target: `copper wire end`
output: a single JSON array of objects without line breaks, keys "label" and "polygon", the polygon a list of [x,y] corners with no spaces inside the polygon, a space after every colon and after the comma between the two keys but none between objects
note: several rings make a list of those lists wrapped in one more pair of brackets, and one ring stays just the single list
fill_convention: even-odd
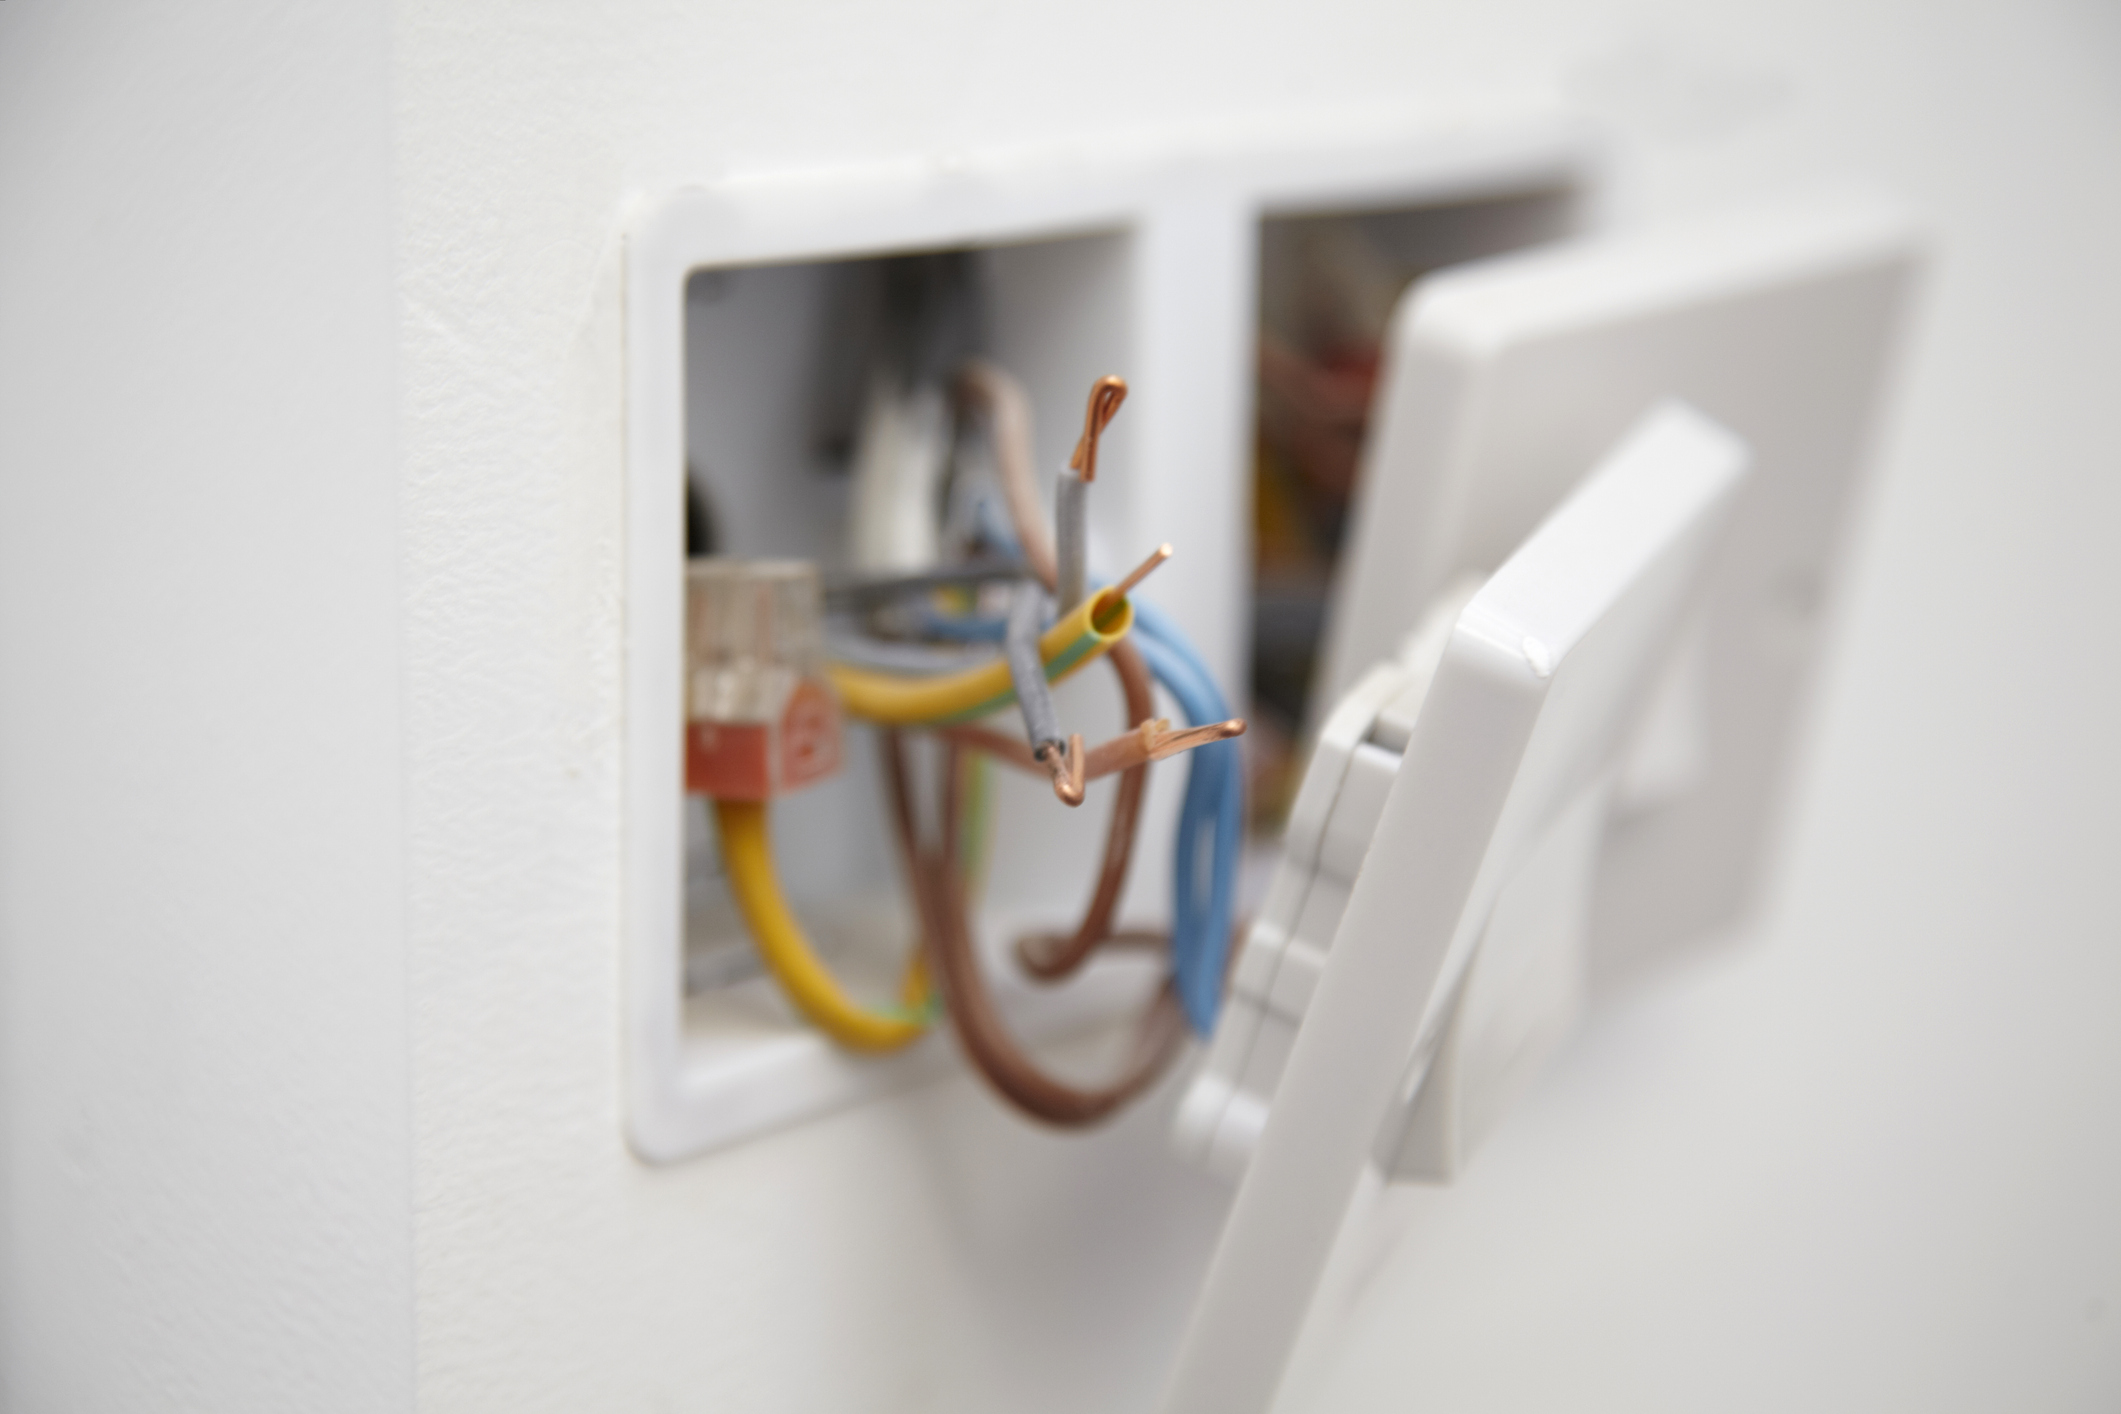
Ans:
[{"label": "copper wire end", "polygon": [[1135,730],[1102,743],[1089,752],[1086,779],[1095,780],[1135,767],[1170,758],[1196,748],[1242,735],[1246,725],[1242,719],[1237,719],[1174,731],[1167,718],[1142,722]]},{"label": "copper wire end", "polygon": [[1144,731],[1146,759],[1153,761],[1162,760],[1200,746],[1241,736],[1247,727],[1243,719],[1231,719],[1226,721],[1175,731],[1170,730],[1167,722],[1154,724],[1159,729],[1152,733]]},{"label": "copper wire end", "polygon": [[1049,771],[1056,797],[1064,804],[1071,807],[1079,806],[1085,798],[1086,770],[1086,755],[1081,734],[1072,734],[1064,751],[1049,744],[1036,754]]},{"label": "copper wire end", "polygon": [[1086,482],[1094,481],[1099,438],[1127,396],[1127,386],[1124,379],[1108,374],[1093,385],[1088,398],[1083,432],[1068,464]]},{"label": "copper wire end", "polygon": [[1107,592],[1116,597],[1124,597],[1174,554],[1174,547],[1168,542],[1156,549],[1121,581]]},{"label": "copper wire end", "polygon": [[1087,783],[1245,733],[1246,723],[1240,718],[1175,731],[1167,719],[1154,719],[1085,751],[1079,735],[1072,738],[1066,753],[1051,744],[1038,753],[1024,740],[975,725],[960,724],[941,728],[941,735],[967,748],[984,753],[1013,768],[1031,774],[1046,773],[1052,781],[1058,798],[1072,806],[1080,803]]}]

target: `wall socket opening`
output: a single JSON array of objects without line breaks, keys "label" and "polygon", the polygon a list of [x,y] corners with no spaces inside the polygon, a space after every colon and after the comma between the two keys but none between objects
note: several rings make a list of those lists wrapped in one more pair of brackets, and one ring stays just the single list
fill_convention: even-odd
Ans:
[{"label": "wall socket opening", "polygon": [[1332,704],[1312,701],[1319,652],[1388,323],[1403,291],[1430,271],[1560,238],[1579,229],[1581,194],[1572,184],[1551,184],[1464,200],[1409,205],[1277,212],[1260,221],[1257,290],[1257,353],[1252,471],[1255,527],[1250,655],[1252,791],[1249,807],[1254,838],[1278,839],[1301,776],[1303,732]]},{"label": "wall socket opening", "polygon": [[[805,261],[698,267],[684,286],[684,442],[693,552],[813,560],[828,577],[849,570],[850,466],[875,349],[892,335],[890,304],[927,270],[946,265],[962,288],[954,354],[986,357],[1023,380],[1033,404],[1037,467],[1047,485],[1074,443],[1084,396],[1099,375],[1128,370],[1133,345],[1130,236],[1118,231]],[[979,762],[975,765],[992,817],[979,920],[982,944],[1007,1005],[1027,1038],[1062,1037],[1133,1009],[1156,983],[1154,960],[1138,955],[1101,958],[1063,988],[1036,987],[1017,969],[1009,946],[1021,931],[1067,925],[1083,906],[1100,851],[1109,790],[1066,812],[1042,783]],[[859,994],[888,1001],[916,933],[889,833],[875,733],[848,722],[845,766],[828,781],[774,799],[771,822],[783,884],[820,956]],[[819,1083],[863,1093],[902,1082],[927,1067],[949,1039],[931,1036],[900,1057],[855,1057],[837,1053],[796,1016],[760,963],[722,875],[706,800],[683,800],[683,1050],[699,1074],[776,1063],[820,1071]],[[1061,711],[1093,741],[1123,729],[1118,694],[1104,672],[1086,672],[1056,688]],[[1109,564],[1130,551],[1121,496],[1092,500],[1093,564]],[[1103,460],[1115,482],[1130,469],[1131,439],[1123,417],[1107,439]],[[1132,882],[1157,883],[1164,855],[1146,826]],[[688,508],[670,506],[672,533]]]}]

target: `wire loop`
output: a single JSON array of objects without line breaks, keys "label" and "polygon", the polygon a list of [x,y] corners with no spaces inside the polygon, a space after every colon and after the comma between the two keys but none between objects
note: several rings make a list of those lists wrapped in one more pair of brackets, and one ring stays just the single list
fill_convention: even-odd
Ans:
[{"label": "wire loop", "polygon": [[1078,473],[1085,482],[1094,481],[1099,439],[1127,396],[1128,388],[1124,379],[1114,375],[1106,375],[1094,383],[1087,400],[1083,431],[1069,462],[1070,468]]}]

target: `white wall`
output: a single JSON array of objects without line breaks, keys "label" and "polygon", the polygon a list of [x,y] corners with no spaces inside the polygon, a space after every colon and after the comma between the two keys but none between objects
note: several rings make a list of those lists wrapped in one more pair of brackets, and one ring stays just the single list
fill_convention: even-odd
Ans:
[{"label": "white wall", "polygon": [[0,1406],[8,1410],[397,1410],[412,1400],[411,1124],[399,660],[397,331],[392,299],[387,24],[374,10],[219,3],[95,8],[16,0],[0,6],[0,1048]]},{"label": "white wall", "polygon": [[[1709,198],[1753,182],[1845,169],[1879,176],[1935,218],[1938,259],[1791,828],[1783,891],[1753,945],[1609,1013],[1454,1192],[1408,1196],[1383,1225],[1401,1225],[1315,1391],[1332,1410],[1400,1409],[1415,1388],[1439,1408],[2097,1410],[2121,1404],[2121,996],[2121,906],[2111,882],[2121,836],[2121,672],[2111,651],[2121,593],[2121,267],[2121,14],[2090,5],[1761,7],[1711,29],[1650,25],[1571,85],[1619,120],[1641,154],[1644,207]],[[1758,116],[1728,129],[1712,110],[1750,92]]]},{"label": "white wall", "polygon": [[1311,1387],[1330,1407],[2111,1408],[2121,1387],[2121,929],[2113,891],[2121,681],[2095,609],[2120,602],[2121,450],[2121,55],[2113,10],[2086,4],[1315,3],[1051,8],[404,4],[382,19],[189,7],[119,22],[7,0],[0,27],[0,922],[6,986],[6,1360],[10,1408],[404,1406],[412,1279],[421,1403],[432,1410],[1146,1408],[1219,1213],[1214,1191],[1162,1157],[1156,1114],[1087,1142],[1027,1131],[963,1080],[664,1171],[636,1165],[620,1140],[617,1027],[618,245],[628,197],[737,172],[945,157],[968,148],[1258,140],[1290,125],[1412,121],[1443,94],[1582,107],[1616,135],[1615,214],[1629,220],[1836,173],[1874,176],[1935,216],[1943,246],[1806,774],[1778,906],[1749,947],[1617,1003],[1454,1190],[1403,1197],[1337,1339],[1319,1341]]}]

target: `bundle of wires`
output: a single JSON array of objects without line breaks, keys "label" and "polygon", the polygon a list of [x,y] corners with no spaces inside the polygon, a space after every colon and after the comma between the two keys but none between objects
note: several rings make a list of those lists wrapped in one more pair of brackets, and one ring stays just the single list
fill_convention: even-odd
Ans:
[{"label": "bundle of wires", "polygon": [[[1227,965],[1243,833],[1243,782],[1238,746],[1227,739],[1202,745],[1188,754],[1188,775],[1174,844],[1172,957],[1177,989],[1189,1024],[1198,1035],[1211,1035],[1219,1011]],[[1159,686],[1171,695],[1189,726],[1205,726],[1229,719],[1228,705],[1200,655],[1169,615],[1139,596],[1131,598],[1134,631],[1130,638]],[[975,641],[1003,642],[1008,623],[1000,617],[938,616],[928,624],[940,636]]]},{"label": "bundle of wires", "polygon": [[[909,967],[898,1007],[868,1008],[849,998],[814,952],[781,891],[768,837],[765,801],[719,797],[713,802],[717,831],[732,893],[763,959],[793,1005],[812,1023],[852,1050],[887,1051],[908,1044],[925,1030],[933,1016],[927,970],[917,955]],[[833,663],[828,671],[844,705],[853,715],[890,726],[943,727],[1008,707],[1014,690],[1008,664],[994,661],[929,676],[904,676]],[[1124,645],[1133,618],[1123,585],[1088,598],[1029,645],[1032,674],[1043,686]],[[1106,930],[1117,887],[1096,921],[1086,920],[1086,929]],[[1131,850],[1133,808],[1125,812],[1128,849],[1121,852],[1122,863]]]},{"label": "bundle of wires", "polygon": [[[1027,969],[1040,980],[1057,981],[1080,967],[1100,946],[1166,940],[1113,931],[1112,922],[1131,859],[1156,724],[1150,673],[1126,632],[1134,624],[1128,589],[1167,555],[1167,548],[1150,557],[1134,577],[1089,596],[1033,642],[1011,643],[1030,652],[996,656],[980,667],[926,678],[835,664],[831,672],[850,713],[882,725],[894,831],[918,913],[927,966],[940,988],[960,1042],[978,1070],[1003,1097],[1034,1118],[1064,1127],[1095,1124],[1147,1088],[1174,1058],[1187,1028],[1174,986],[1167,981],[1144,1011],[1131,1055],[1116,1077],[1090,1088],[1051,1075],[1016,1043],[986,982],[973,945],[967,887],[964,752],[968,745],[1038,770],[1031,744],[964,723],[1044,691],[1045,684],[1102,655],[1119,679],[1132,732],[1100,747],[1093,763],[1072,738],[1073,800],[1080,801],[1084,779],[1118,770],[1122,778],[1091,903],[1073,933],[1027,937],[1018,945]],[[940,737],[939,826],[923,834],[917,824],[902,727],[927,728]],[[889,596],[894,585],[868,585],[867,594]],[[1159,744],[1171,747],[1182,734],[1164,733]],[[1025,585],[1015,594],[1017,604],[1029,603]]]},{"label": "bundle of wires", "polygon": [[[826,671],[846,713],[882,728],[894,830],[918,914],[923,946],[907,973],[900,1006],[870,1012],[839,993],[774,888],[739,888],[739,902],[771,970],[803,1013],[845,1045],[871,1050],[900,1046],[924,1030],[932,1013],[930,983],[938,987],[969,1057],[997,1090],[1029,1115],[1061,1126],[1095,1123],[1144,1089],[1171,1063],[1188,1029],[1205,1036],[1214,1024],[1227,965],[1242,817],[1241,777],[1232,736],[1242,732],[1196,651],[1167,615],[1130,596],[1135,585],[1171,553],[1165,545],[1117,585],[1089,583],[1084,510],[1100,430],[1126,393],[1123,382],[1107,378],[1094,388],[1083,438],[1057,492],[1058,552],[1032,487],[1028,401],[1007,374],[975,361],[957,379],[960,402],[984,413],[1008,515],[983,517],[975,537],[1001,554],[951,568],[868,575],[826,593],[826,606],[856,611],[858,630],[834,639]],[[1012,1038],[974,954],[967,882],[980,841],[963,817],[978,810],[967,752],[1051,775],[1056,794],[1067,806],[1081,803],[1086,781],[1120,775],[1093,895],[1074,930],[1018,939],[1018,956],[1031,977],[1053,983],[1074,973],[1102,946],[1151,944],[1168,949],[1171,971],[1142,1016],[1135,1047],[1119,1074],[1100,1087],[1081,1087],[1046,1073]],[[1174,851],[1174,925],[1170,936],[1117,932],[1113,921],[1132,857],[1149,764],[1184,750],[1192,754]],[[1064,735],[1048,686],[1101,657],[1109,663],[1122,690],[1129,731],[1086,752],[1080,735]],[[909,728],[937,736],[939,821],[919,829],[902,732]],[[759,805],[757,830],[732,829],[739,807],[717,802],[732,879],[773,881]],[[1022,710],[1026,738],[1006,736],[974,723],[1015,704]],[[1181,732],[1155,716],[1153,684],[1161,684],[1189,725]],[[982,587],[1011,580],[1005,615]]]},{"label": "bundle of wires", "polygon": [[[1173,963],[1178,993],[1189,1024],[1198,1035],[1211,1035],[1219,1009],[1227,967],[1243,835],[1243,775],[1236,743],[1219,740],[1191,751],[1173,858]],[[961,385],[990,408],[993,435],[1011,523],[1004,551],[1021,559],[1051,586],[1061,577],[1060,559],[1044,526],[1032,478],[1029,421],[1019,410],[1023,396],[1005,372],[974,362],[961,377]],[[1157,683],[1172,696],[1189,726],[1204,726],[1228,719],[1228,705],[1200,654],[1170,616],[1139,596],[1134,598],[1135,632],[1132,636]],[[1001,642],[1007,630],[1003,618],[937,616],[923,626],[939,637]]]}]

